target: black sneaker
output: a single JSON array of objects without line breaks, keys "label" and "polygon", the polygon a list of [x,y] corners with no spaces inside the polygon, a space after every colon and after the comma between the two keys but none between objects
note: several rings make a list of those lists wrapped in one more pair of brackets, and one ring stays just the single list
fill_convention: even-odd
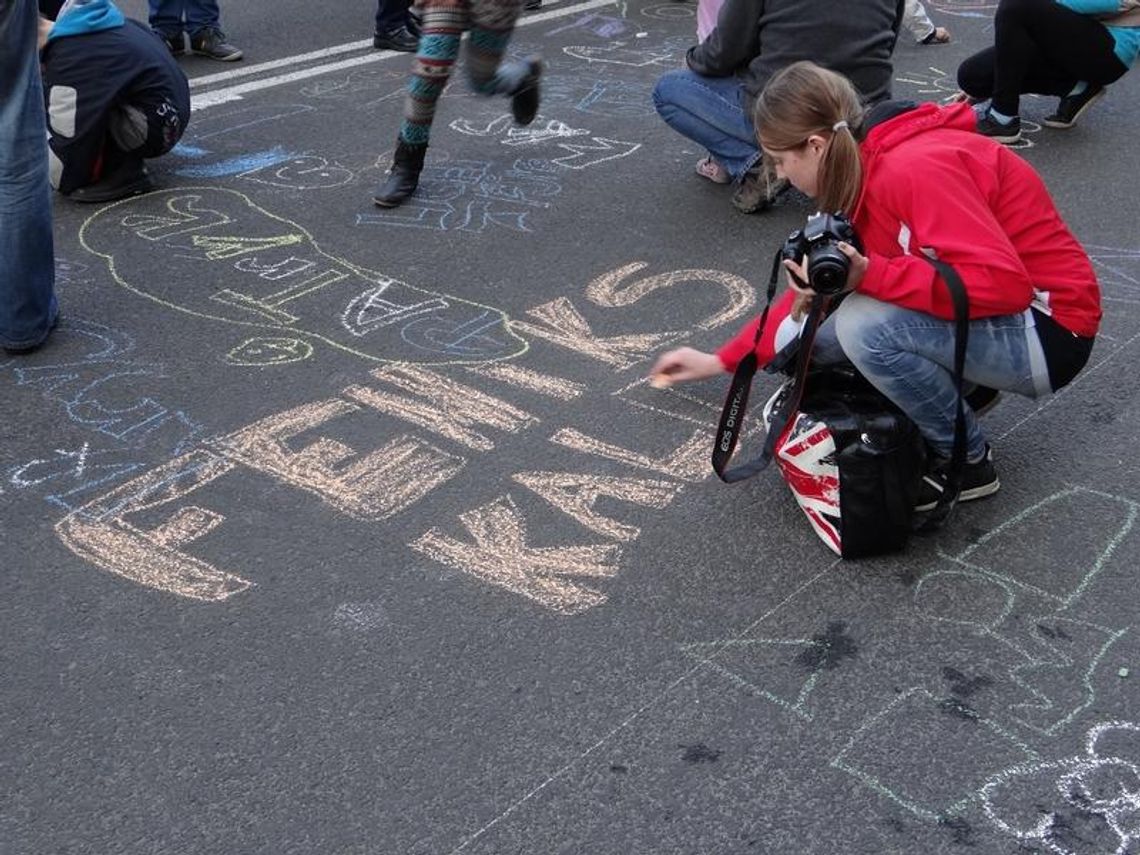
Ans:
[{"label": "black sneaker", "polygon": [[[982,498],[996,493],[1000,487],[1000,482],[993,464],[992,448],[987,444],[984,456],[976,462],[967,462],[963,467],[961,475],[960,490],[957,500],[963,502]],[[929,511],[935,508],[945,492],[949,465],[949,460],[937,457],[924,476],[920,486],[915,508],[917,512]]]},{"label": "black sneaker", "polygon": [[219,28],[208,28],[191,37],[190,42],[191,53],[219,61],[228,62],[242,60],[243,52],[235,46],[227,42],[225,35]]},{"label": "black sneaker", "polygon": [[738,184],[731,198],[732,204],[740,213],[750,214],[762,212],[770,207],[776,199],[790,188],[790,183],[785,179],[777,178],[774,171],[766,165],[766,161],[761,161],[747,171]]},{"label": "black sneaker", "polygon": [[977,386],[964,396],[965,403],[972,409],[975,415],[979,417],[992,409],[999,402],[1001,395],[999,390],[983,386]]},{"label": "black sneaker", "polygon": [[1002,123],[993,118],[990,111],[986,109],[986,112],[979,116],[977,122],[977,132],[998,142],[1007,145],[1019,142],[1021,138],[1021,123],[1019,117],[1014,117],[1009,123]]},{"label": "black sneaker", "polygon": [[186,53],[185,36],[183,32],[176,35],[170,35],[157,31],[154,32],[161,38],[173,56],[180,56]]},{"label": "black sneaker", "polygon": [[524,4],[523,9],[527,11],[536,11],[541,9],[542,4],[542,0],[527,0]]},{"label": "black sneaker", "polygon": [[97,203],[114,201],[145,193],[155,188],[141,159],[126,162],[110,172],[97,182],[74,190],[66,197],[73,201],[83,203]]},{"label": "black sneaker", "polygon": [[1089,84],[1083,92],[1077,95],[1061,97],[1055,112],[1043,120],[1043,124],[1048,127],[1058,129],[1068,129],[1073,126],[1084,112],[1106,94],[1106,89],[1102,86],[1097,86]]},{"label": "black sneaker", "polygon": [[380,50],[391,50],[403,52],[416,52],[419,40],[405,25],[388,31],[374,33],[373,42],[374,48]]}]

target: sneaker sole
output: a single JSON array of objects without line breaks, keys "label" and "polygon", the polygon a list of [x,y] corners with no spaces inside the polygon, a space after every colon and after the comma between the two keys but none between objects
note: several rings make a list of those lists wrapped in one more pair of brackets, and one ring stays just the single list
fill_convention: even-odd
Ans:
[{"label": "sneaker sole", "polygon": [[240,51],[222,56],[203,51],[195,50],[191,50],[192,55],[200,56],[222,62],[234,62],[243,59],[243,52]]},{"label": "sneaker sole", "polygon": [[1066,122],[1054,116],[1047,117],[1043,120],[1043,124],[1047,127],[1055,129],[1068,129],[1072,128],[1084,113],[1107,94],[1106,89],[1101,89],[1098,93],[1091,97],[1074,115],[1070,121]]},{"label": "sneaker sole", "polygon": [[989,139],[1004,145],[1011,145],[1020,142],[1022,138],[1022,134],[1019,130],[1017,133],[1008,135],[987,135]]},{"label": "sneaker sole", "polygon": [[[957,501],[960,503],[984,498],[994,494],[1000,490],[1000,479],[995,479],[993,482],[960,492]],[[926,512],[932,510],[937,506],[938,502],[929,503],[915,506],[915,512]]]}]

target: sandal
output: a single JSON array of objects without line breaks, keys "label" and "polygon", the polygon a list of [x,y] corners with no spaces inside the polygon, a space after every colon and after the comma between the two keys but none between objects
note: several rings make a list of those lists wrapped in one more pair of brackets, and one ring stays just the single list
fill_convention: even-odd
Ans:
[{"label": "sandal", "polygon": [[709,156],[697,162],[695,169],[696,173],[714,183],[719,184],[726,184],[731,181],[731,177],[725,169]]}]

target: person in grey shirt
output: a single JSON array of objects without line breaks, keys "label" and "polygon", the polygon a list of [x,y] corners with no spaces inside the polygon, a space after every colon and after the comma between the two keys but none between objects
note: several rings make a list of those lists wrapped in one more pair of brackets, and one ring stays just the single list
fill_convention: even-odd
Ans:
[{"label": "person in grey shirt", "polygon": [[698,173],[717,183],[734,183],[733,206],[746,214],[764,210],[787,185],[776,181],[762,161],[751,118],[754,100],[774,73],[796,61],[809,60],[846,75],[868,103],[889,99],[892,73],[891,58],[903,17],[905,0],[845,0],[839,12],[836,4],[794,0],[726,0],[718,15],[717,26],[705,41],[690,48],[686,57],[687,68],[666,73],[659,80],[652,95],[657,112],[675,131],[707,148],[709,155],[697,164]]}]

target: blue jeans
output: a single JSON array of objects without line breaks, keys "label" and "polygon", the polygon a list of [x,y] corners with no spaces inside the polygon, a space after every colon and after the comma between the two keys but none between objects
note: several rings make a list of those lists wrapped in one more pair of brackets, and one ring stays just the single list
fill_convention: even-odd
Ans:
[{"label": "blue jeans", "polygon": [[[953,322],[852,293],[818,330],[812,361],[822,365],[846,359],[914,421],[934,453],[947,457],[952,453],[957,400],[952,373],[956,330]],[[1019,314],[971,320],[964,371],[965,382],[1036,397],[1052,392],[1044,353],[1030,311]],[[986,442],[974,413],[966,408],[968,459],[975,460],[983,456]]]},{"label": "blue jeans", "polygon": [[192,39],[205,29],[218,29],[220,25],[220,14],[217,0],[149,0],[149,23],[152,29],[168,37],[177,37],[185,31]]},{"label": "blue jeans", "polygon": [[38,14],[37,4],[28,0],[0,0],[0,346],[11,348],[33,347],[45,341],[59,313],[54,292],[54,259],[45,111],[36,41]]},{"label": "blue jeans", "polygon": [[735,179],[739,180],[749,168],[759,160],[760,152],[753,124],[745,108],[745,95],[743,87],[735,77],[716,78],[699,75],[687,69],[666,72],[658,81],[653,92],[653,102],[658,113],[671,128],[707,149],[715,160]]}]

